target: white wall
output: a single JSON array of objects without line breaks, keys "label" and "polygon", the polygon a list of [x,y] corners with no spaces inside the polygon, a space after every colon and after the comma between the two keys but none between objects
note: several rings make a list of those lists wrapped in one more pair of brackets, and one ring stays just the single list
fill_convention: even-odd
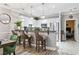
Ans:
[{"label": "white wall", "polygon": [[13,28],[14,30],[14,22],[19,19],[19,15],[18,14],[13,12],[10,10],[5,9],[1,8],[0,9],[0,14],[5,13],[9,14],[11,17],[11,23],[9,24],[2,24],[0,21],[0,39],[9,39],[10,33],[12,32],[10,32]]}]

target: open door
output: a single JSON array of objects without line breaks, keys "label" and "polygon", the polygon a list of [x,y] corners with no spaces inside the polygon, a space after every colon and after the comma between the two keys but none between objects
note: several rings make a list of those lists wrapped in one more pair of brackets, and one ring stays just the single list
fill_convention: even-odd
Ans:
[{"label": "open door", "polygon": [[75,40],[74,32],[75,30],[75,20],[67,20],[66,23],[66,40]]}]

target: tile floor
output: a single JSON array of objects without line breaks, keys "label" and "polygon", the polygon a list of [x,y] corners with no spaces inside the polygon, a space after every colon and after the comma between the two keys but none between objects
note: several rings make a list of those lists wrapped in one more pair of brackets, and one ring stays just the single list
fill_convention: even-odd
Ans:
[{"label": "tile floor", "polygon": [[59,54],[65,53],[71,55],[79,55],[79,42],[69,40],[67,41],[60,42],[58,46],[60,48],[58,50]]}]

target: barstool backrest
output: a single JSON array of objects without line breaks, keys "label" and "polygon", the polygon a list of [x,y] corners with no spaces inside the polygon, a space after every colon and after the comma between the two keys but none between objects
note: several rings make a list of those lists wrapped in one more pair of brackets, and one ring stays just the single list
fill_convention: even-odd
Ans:
[{"label": "barstool backrest", "polygon": [[43,39],[44,38],[40,35],[38,34],[40,33],[35,33],[36,39],[38,41],[42,41]]}]

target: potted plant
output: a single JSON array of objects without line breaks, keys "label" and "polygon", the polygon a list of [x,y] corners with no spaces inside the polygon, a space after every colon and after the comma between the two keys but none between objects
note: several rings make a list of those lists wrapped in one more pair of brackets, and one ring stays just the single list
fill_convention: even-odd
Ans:
[{"label": "potted plant", "polygon": [[16,21],[15,23],[17,27],[18,30],[21,30],[22,22],[23,21]]}]

